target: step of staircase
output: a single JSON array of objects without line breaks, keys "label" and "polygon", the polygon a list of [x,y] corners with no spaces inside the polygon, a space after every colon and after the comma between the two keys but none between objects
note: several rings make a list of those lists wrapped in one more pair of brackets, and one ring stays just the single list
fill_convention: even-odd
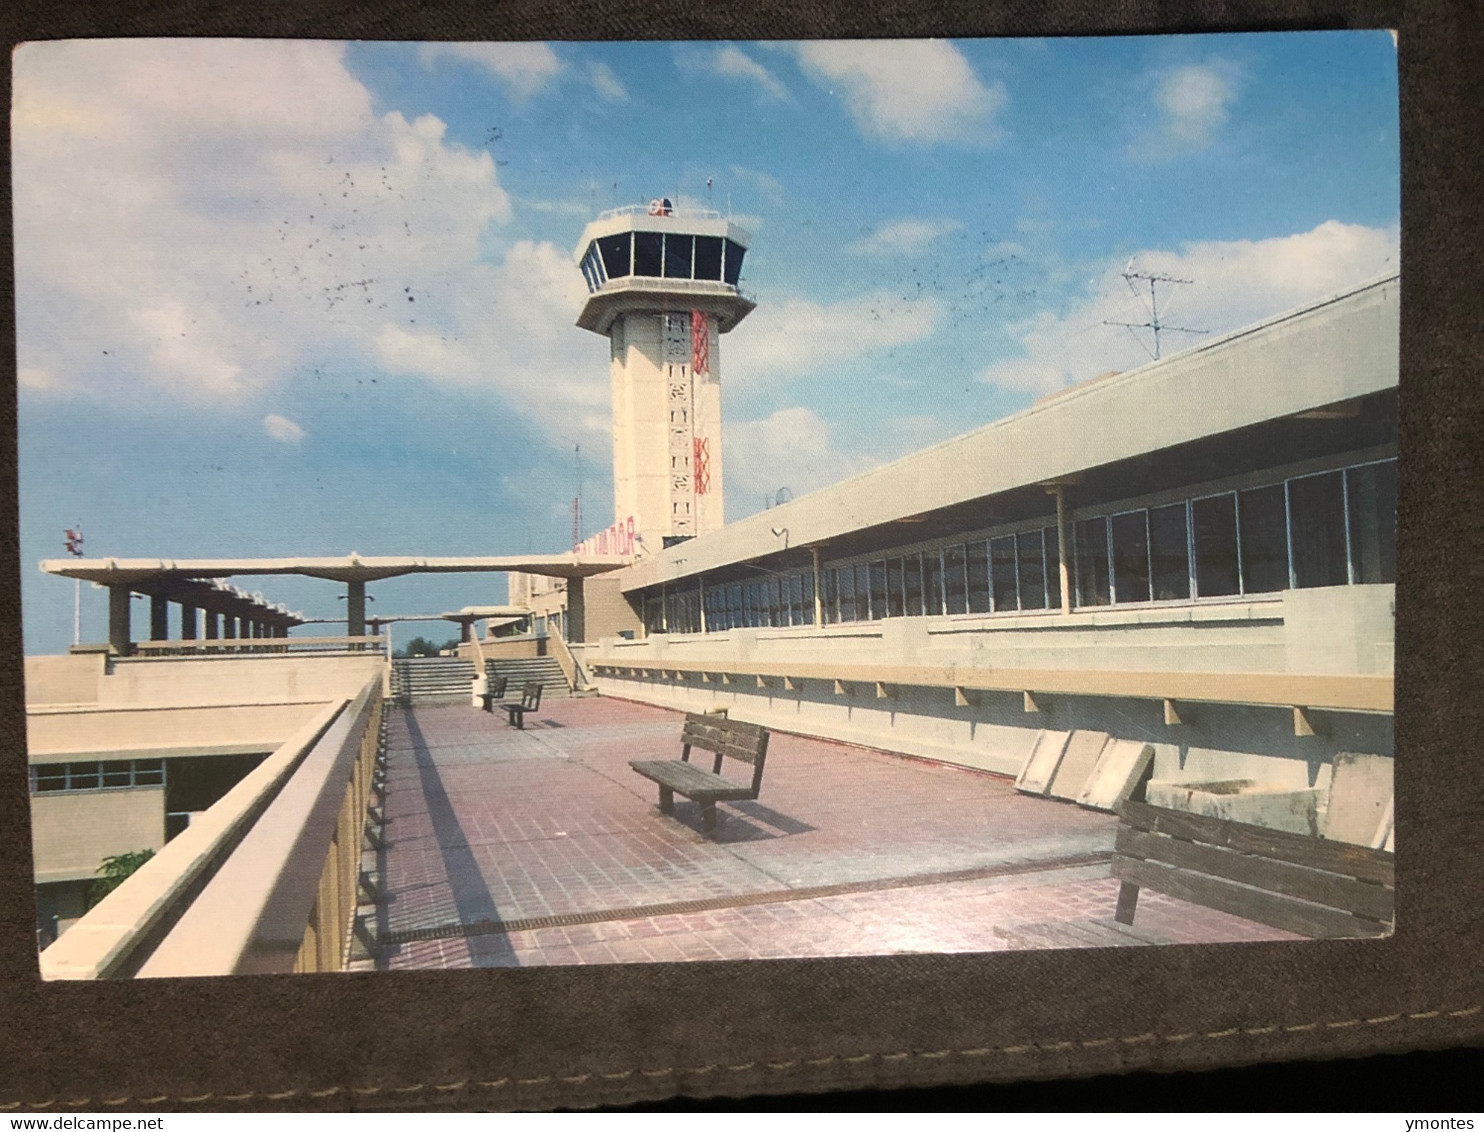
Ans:
[{"label": "step of staircase", "polygon": [[542,685],[543,697],[560,698],[570,695],[570,690],[560,665],[553,656],[531,658],[486,659],[486,674],[504,676],[507,680],[507,696],[516,697],[525,683],[536,682]]},{"label": "step of staircase", "polygon": [[410,658],[393,660],[392,673],[392,694],[403,701],[433,702],[455,702],[468,699],[476,670],[472,662],[452,657]]}]

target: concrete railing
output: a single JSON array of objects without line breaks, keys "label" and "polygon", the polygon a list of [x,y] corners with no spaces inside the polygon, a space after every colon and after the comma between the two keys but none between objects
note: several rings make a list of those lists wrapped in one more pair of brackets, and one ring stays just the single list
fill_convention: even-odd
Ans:
[{"label": "concrete railing", "polygon": [[571,690],[578,690],[588,686],[589,682],[581,664],[571,650],[561,633],[553,628],[549,628],[547,636],[552,645],[551,652],[557,661]]},{"label": "concrete railing", "polygon": [[750,680],[760,689],[772,685],[795,692],[807,681],[825,685],[846,696],[849,684],[873,689],[879,698],[887,698],[894,687],[953,689],[960,700],[969,692],[991,691],[1025,694],[1028,705],[1036,694],[1144,699],[1153,701],[1224,703],[1382,713],[1393,711],[1393,678],[1388,675],[1317,675],[1282,673],[1093,670],[1089,669],[1006,669],[965,666],[862,664],[779,660],[748,662],[660,658],[645,660],[636,658],[621,660],[599,659],[590,663],[594,673],[605,678],[728,684]]},{"label": "concrete railing", "polygon": [[354,699],[331,702],[259,766],[41,954],[42,977],[49,979],[87,979],[330,970],[343,968],[349,955],[360,876],[362,843],[379,741],[383,696],[380,676],[370,679]]},{"label": "concrete railing", "polygon": [[228,655],[232,656],[354,652],[384,652],[390,656],[390,636],[336,636],[332,637],[260,637],[144,641],[134,642],[133,649],[137,658],[160,657]]}]

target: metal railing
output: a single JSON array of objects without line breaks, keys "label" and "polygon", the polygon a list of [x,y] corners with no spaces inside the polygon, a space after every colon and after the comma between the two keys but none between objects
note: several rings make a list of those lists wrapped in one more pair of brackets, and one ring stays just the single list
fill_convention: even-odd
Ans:
[{"label": "metal railing", "polygon": [[722,219],[722,213],[710,209],[672,206],[666,214],[652,213],[649,204],[630,204],[602,211],[597,218],[600,221],[624,216],[641,215],[664,215],[670,218],[685,220],[698,219]]},{"label": "metal railing", "polygon": [[376,774],[384,700],[380,675],[370,679],[352,701],[335,700],[41,954],[42,975],[49,979],[85,979],[341,970],[349,959],[361,880],[362,847]]}]

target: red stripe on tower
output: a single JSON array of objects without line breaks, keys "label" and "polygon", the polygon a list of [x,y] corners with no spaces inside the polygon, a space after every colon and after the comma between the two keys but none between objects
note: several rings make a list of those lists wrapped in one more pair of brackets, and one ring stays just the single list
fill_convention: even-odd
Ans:
[{"label": "red stripe on tower", "polygon": [[694,439],[693,465],[694,479],[694,490],[697,495],[703,495],[709,493],[709,442],[707,438],[697,435]]},{"label": "red stripe on tower", "polygon": [[693,310],[691,316],[693,359],[692,371],[695,376],[709,375],[709,321],[706,312]]}]

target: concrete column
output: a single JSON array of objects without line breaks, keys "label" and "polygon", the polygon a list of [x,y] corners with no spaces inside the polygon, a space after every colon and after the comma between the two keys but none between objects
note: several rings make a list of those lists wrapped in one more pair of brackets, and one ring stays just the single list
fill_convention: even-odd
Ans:
[{"label": "concrete column", "polygon": [[364,581],[349,581],[347,585],[347,635],[353,637],[366,635],[366,598]]},{"label": "concrete column", "polygon": [[127,656],[132,649],[130,618],[131,608],[131,592],[127,585],[109,585],[109,644],[118,655]]},{"label": "concrete column", "polygon": [[197,640],[197,608],[191,605],[182,603],[181,608],[181,640]]},{"label": "concrete column", "polygon": [[222,635],[224,639],[235,639],[237,635],[237,618],[229,614],[224,614],[222,620]]},{"label": "concrete column", "polygon": [[463,643],[471,643],[473,639],[473,621],[469,619],[463,619],[458,622],[460,627],[461,639]]},{"label": "concrete column", "polygon": [[823,614],[821,580],[820,563],[820,550],[816,547],[811,549],[813,576],[814,610],[814,626],[823,626]]},{"label": "concrete column", "polygon": [[155,641],[169,640],[168,617],[168,598],[160,594],[151,594],[150,599],[150,640]]},{"label": "concrete column", "polygon": [[1070,572],[1070,542],[1065,505],[1065,486],[1057,483],[1052,490],[1055,498],[1059,557],[1058,567],[1059,571],[1061,600],[1061,613],[1070,614],[1072,607],[1072,596]]},{"label": "concrete column", "polygon": [[204,623],[205,639],[214,640],[219,637],[219,628],[220,616],[216,611],[204,610]]},{"label": "concrete column", "polygon": [[585,639],[585,604],[583,578],[574,577],[568,580],[567,591],[567,611],[565,636],[568,643],[582,643]]}]

